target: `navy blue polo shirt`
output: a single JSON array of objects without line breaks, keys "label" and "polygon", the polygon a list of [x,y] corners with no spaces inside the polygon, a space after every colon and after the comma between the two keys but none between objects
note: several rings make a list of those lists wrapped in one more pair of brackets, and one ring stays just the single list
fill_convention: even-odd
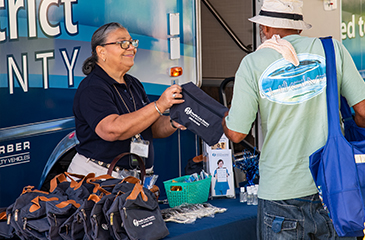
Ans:
[{"label": "navy blue polo shirt", "polygon": [[[86,77],[82,80],[77,90],[74,98],[73,109],[75,120],[77,137],[80,143],[76,147],[77,152],[87,157],[108,163],[111,163],[114,158],[121,153],[130,151],[130,145],[131,139],[120,141],[106,141],[99,137],[95,132],[95,128],[100,121],[111,114],[116,114],[120,115],[135,111],[150,103],[146,93],[140,81],[131,75],[125,74],[124,79],[127,84],[120,84],[109,76],[101,67],[96,64],[94,70]],[[141,133],[142,139],[150,141],[149,152],[149,157],[146,161],[146,168],[150,168],[153,164],[154,160],[153,139],[151,126]],[[120,160],[117,165],[125,168],[130,169],[129,158],[127,155],[124,159]],[[114,87],[115,85],[121,96],[117,93]],[[134,106],[133,97],[136,105],[136,110]],[[120,99],[122,97],[125,103]]]}]

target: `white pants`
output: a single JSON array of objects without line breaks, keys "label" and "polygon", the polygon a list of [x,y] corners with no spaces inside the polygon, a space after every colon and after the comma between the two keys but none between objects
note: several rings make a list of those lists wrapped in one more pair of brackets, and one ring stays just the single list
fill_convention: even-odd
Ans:
[{"label": "white pants", "polygon": [[[80,174],[85,176],[90,173],[95,173],[95,176],[103,175],[107,174],[108,169],[93,162],[84,156],[78,153],[76,153],[76,154],[73,158],[66,172]],[[117,172],[116,171],[112,171],[112,177],[117,178],[121,178]]]}]

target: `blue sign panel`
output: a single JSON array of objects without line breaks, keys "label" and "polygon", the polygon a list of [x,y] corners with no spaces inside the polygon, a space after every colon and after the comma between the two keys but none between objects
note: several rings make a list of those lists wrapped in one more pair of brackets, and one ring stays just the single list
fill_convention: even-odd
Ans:
[{"label": "blue sign panel", "polygon": [[[197,50],[195,0],[161,0],[157,1],[145,0],[119,1],[89,0],[2,0],[0,4],[0,201],[0,207],[10,204],[26,185],[38,186],[41,175],[54,150],[74,129],[74,125],[72,109],[73,97],[80,82],[85,77],[81,70],[83,62],[92,54],[90,42],[93,32],[107,22],[118,22],[128,29],[133,39],[139,39],[139,44],[134,65],[129,72],[143,83],[148,95],[158,97],[172,82],[185,83],[191,81],[197,84]],[[169,68],[177,66],[182,67],[184,73],[176,78],[169,76]],[[172,58],[171,38],[178,41]],[[174,18],[169,17],[174,13]]]}]

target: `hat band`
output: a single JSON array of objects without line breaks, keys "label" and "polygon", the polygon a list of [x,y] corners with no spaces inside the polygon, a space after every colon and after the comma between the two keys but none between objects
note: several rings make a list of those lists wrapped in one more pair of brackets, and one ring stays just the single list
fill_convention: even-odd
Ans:
[{"label": "hat band", "polygon": [[261,10],[259,14],[259,15],[264,16],[272,17],[281,18],[289,19],[297,21],[303,20],[303,16],[299,14],[292,14],[277,12],[272,12]]}]

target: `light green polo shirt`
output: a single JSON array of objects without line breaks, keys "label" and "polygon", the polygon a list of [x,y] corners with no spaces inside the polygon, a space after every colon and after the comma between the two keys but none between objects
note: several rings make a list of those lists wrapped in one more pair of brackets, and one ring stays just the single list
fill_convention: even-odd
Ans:
[{"label": "light green polo shirt", "polygon": [[[302,37],[298,35],[291,35],[284,38],[292,44],[298,56],[300,63],[299,67],[295,67],[283,58],[281,54],[275,50],[268,48],[264,48],[248,55],[243,59],[236,73],[233,96],[229,114],[226,118],[227,127],[234,131],[246,134],[249,132],[259,110],[261,120],[261,126],[264,140],[259,163],[260,178],[259,197],[268,200],[283,200],[306,196],[317,193],[317,189],[311,175],[309,167],[309,156],[326,143],[328,130],[327,119],[325,54],[320,39],[314,38]],[[355,67],[351,57],[342,44],[334,39],[338,83],[339,89],[346,98],[351,106],[365,99],[365,83]]]}]

